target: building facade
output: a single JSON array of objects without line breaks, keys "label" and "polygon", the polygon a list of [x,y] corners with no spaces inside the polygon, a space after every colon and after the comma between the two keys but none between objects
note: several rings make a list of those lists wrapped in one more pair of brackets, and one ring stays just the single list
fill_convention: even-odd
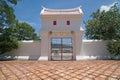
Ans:
[{"label": "building facade", "polygon": [[83,13],[80,7],[72,9],[56,9],[58,10],[53,9],[43,8],[43,9],[40,14],[42,21],[42,27],[40,31],[41,39],[42,37],[41,46],[41,50],[42,56],[46,56],[46,55],[48,56],[48,60],[76,60],[76,55],[80,55],[81,48],[82,42],[82,36],[84,31],[83,30],[81,26],[81,21],[83,14]]}]

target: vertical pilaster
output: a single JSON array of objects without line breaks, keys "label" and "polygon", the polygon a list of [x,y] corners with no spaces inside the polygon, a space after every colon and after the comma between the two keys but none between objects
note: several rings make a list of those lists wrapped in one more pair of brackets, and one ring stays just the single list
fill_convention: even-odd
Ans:
[{"label": "vertical pilaster", "polygon": [[75,41],[76,53],[76,57],[78,55],[79,56],[81,51],[82,43],[82,39],[83,31],[76,31],[75,34]]},{"label": "vertical pilaster", "polygon": [[48,33],[49,32],[41,31],[41,39],[42,37],[41,44],[41,56],[48,56],[49,50],[49,43],[48,45],[49,42],[48,37]]}]

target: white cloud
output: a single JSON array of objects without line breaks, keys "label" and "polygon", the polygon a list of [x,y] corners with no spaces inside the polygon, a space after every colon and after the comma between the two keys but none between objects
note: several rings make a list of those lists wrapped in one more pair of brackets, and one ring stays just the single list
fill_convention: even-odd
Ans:
[{"label": "white cloud", "polygon": [[37,24],[33,22],[25,22],[31,25],[32,26],[36,26]]},{"label": "white cloud", "polygon": [[105,12],[109,11],[112,6],[116,3],[118,2],[115,2],[109,5],[103,5],[100,7],[100,11],[105,11]]},{"label": "white cloud", "polygon": [[20,22],[25,22],[32,26],[36,26],[37,24],[33,22],[25,21],[21,21],[20,19]]}]

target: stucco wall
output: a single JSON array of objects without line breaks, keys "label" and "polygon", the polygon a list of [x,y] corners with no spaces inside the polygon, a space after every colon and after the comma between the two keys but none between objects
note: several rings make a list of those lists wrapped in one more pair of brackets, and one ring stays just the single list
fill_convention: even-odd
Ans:
[{"label": "stucco wall", "polygon": [[110,55],[108,51],[107,50],[107,45],[106,47],[107,43],[106,41],[96,40],[83,40],[82,47],[80,55],[81,56],[88,58],[89,58],[93,59],[91,58],[96,59],[105,59],[110,58]]},{"label": "stucco wall", "polygon": [[20,41],[19,44],[20,42],[20,47],[17,49],[7,53],[1,56],[3,58],[11,58],[24,59],[39,59],[41,55],[41,42],[39,41]]},{"label": "stucco wall", "polygon": [[13,51],[14,54],[12,55],[25,56],[29,56],[27,55],[32,56],[36,55],[40,56],[41,55],[40,51],[41,53],[41,42],[39,41],[22,41],[24,42],[20,42],[20,48],[16,50]]},{"label": "stucco wall", "polygon": [[[65,16],[59,16],[61,17],[57,17],[47,18],[49,17],[45,18],[42,18],[42,25],[41,32],[42,30],[45,31],[64,31],[68,30],[71,31],[69,30],[74,31],[79,31],[80,29],[81,23],[81,19],[78,17],[72,17],[70,16],[66,18]],[[66,25],[66,21],[69,20],[70,21],[70,25]],[[57,21],[57,25],[53,25],[53,22],[54,20]]]},{"label": "stucco wall", "polygon": [[[41,55],[41,41],[22,41],[24,42],[20,42],[20,48],[16,50],[14,50],[1,56],[3,58],[9,58],[24,59],[28,59],[43,60],[48,60],[48,54],[47,54],[42,53]],[[78,57],[76,58],[77,60],[82,59],[105,59],[110,58],[110,54],[108,52],[106,48],[107,48],[106,45],[107,42],[105,41],[99,41],[93,40],[95,41],[91,40],[83,40],[81,50],[80,48],[81,52],[79,54],[78,52],[76,56]],[[4,56],[6,57],[3,57]]]}]

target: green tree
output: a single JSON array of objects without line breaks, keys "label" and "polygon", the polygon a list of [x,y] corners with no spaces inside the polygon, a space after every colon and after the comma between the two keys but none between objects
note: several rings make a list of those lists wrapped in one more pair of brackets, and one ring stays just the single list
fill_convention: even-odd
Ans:
[{"label": "green tree", "polygon": [[120,15],[119,8],[117,6],[117,2],[115,5],[111,7],[109,11],[101,11],[98,9],[95,13],[94,11],[91,15],[91,20],[89,20],[85,22],[86,30],[86,37],[89,39],[99,39],[106,40],[110,40],[118,38],[120,38]]},{"label": "green tree", "polygon": [[116,40],[118,41],[109,41],[108,45],[106,46],[108,46],[108,50],[111,54],[116,55],[114,56],[120,55],[120,40]]},{"label": "green tree", "polygon": [[14,9],[10,6],[12,5],[16,5],[18,1],[19,0],[0,0],[0,54],[4,53],[13,49],[19,48],[18,47],[18,43],[16,38],[14,37],[13,36],[13,28],[15,25],[15,20]]},{"label": "green tree", "polygon": [[39,38],[36,34],[34,28],[33,30],[32,25],[31,27],[28,23],[24,22],[20,23],[21,22],[16,21],[15,33],[15,37],[19,40],[38,40]]},{"label": "green tree", "polygon": [[114,56],[119,55],[120,55],[120,11],[118,7],[118,3],[115,3],[114,6],[111,7],[109,11],[101,11],[98,9],[95,13],[94,11],[91,15],[91,19],[85,22],[86,30],[86,34],[85,34],[88,40],[89,39],[94,39],[103,40],[107,40],[109,41],[107,46],[109,47],[107,48],[110,53],[116,55]]}]

